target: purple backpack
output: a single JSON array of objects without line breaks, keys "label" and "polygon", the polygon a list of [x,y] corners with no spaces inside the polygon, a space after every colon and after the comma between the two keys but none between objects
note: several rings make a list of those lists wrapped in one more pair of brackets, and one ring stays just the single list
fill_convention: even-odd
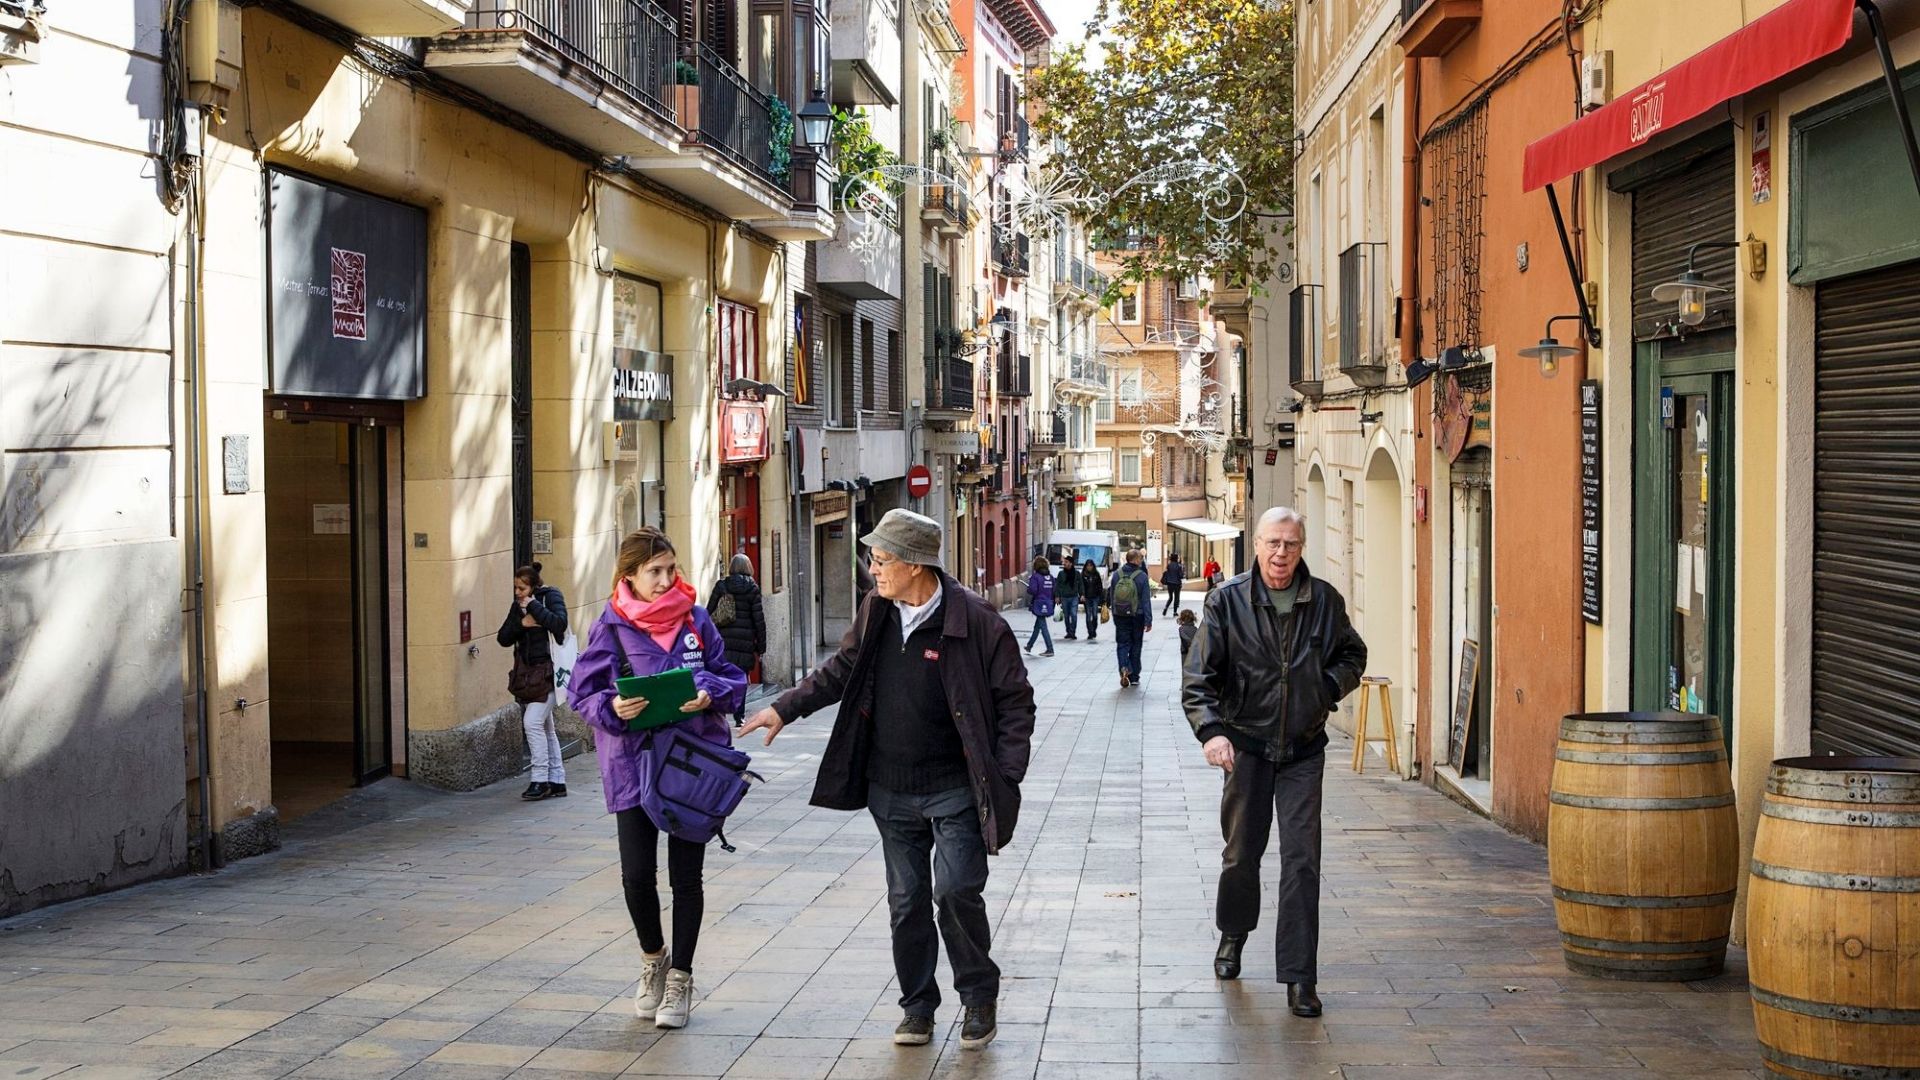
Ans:
[{"label": "purple backpack", "polygon": [[[703,844],[718,837],[722,850],[735,852],[723,832],[726,819],[740,803],[750,786],[748,778],[765,781],[747,768],[751,759],[747,754],[702,738],[679,722],[647,731],[642,737],[639,754],[641,799],[640,807],[657,828],[681,839]],[[620,665],[623,676],[632,676],[633,667],[617,634],[614,641],[621,646]]]}]

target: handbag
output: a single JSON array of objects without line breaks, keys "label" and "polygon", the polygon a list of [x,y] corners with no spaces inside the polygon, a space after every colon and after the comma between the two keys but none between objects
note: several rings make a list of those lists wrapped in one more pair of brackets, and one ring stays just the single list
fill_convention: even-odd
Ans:
[{"label": "handbag", "polygon": [[551,658],[532,663],[525,660],[520,649],[515,648],[514,662],[509,674],[508,687],[510,693],[516,701],[524,705],[545,702],[555,691],[555,668]]},{"label": "handbag", "polygon": [[1111,621],[1111,608],[1103,603],[1100,608],[1100,622],[1104,624]]},{"label": "handbag", "polygon": [[553,670],[553,680],[559,704],[569,704],[569,691],[572,672],[577,662],[579,650],[579,640],[570,627],[563,640],[551,647],[550,652]]}]

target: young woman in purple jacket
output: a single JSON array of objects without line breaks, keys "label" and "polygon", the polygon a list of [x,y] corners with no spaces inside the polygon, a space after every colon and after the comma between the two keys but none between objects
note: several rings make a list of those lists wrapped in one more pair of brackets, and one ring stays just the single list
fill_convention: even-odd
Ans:
[{"label": "young woman in purple jacket", "polygon": [[691,669],[698,697],[681,708],[690,717],[680,722],[699,737],[724,747],[732,742],[726,717],[743,707],[748,677],[725,657],[723,637],[680,574],[674,547],[661,531],[644,527],[627,536],[618,553],[613,596],[593,629],[571,675],[570,698],[582,716],[598,730],[597,747],[607,808],[616,818],[625,899],[644,955],[635,1001],[636,1015],[662,1029],[685,1027],[693,996],[692,963],[703,913],[702,869],[705,845],[668,836],[668,876],[673,896],[671,953],[664,937],[656,877],[660,828],[641,807],[642,733],[629,733],[626,724],[646,707],[646,700],[620,697],[614,688],[625,657],[634,676],[647,676],[682,667]]}]

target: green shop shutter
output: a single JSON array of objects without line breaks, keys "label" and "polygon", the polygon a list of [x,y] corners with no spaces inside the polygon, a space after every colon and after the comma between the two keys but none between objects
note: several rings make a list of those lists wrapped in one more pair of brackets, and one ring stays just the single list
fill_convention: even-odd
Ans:
[{"label": "green shop shutter", "polygon": [[1920,756],[1920,261],[1821,283],[1817,288],[1813,560],[1812,747],[1815,754]]}]

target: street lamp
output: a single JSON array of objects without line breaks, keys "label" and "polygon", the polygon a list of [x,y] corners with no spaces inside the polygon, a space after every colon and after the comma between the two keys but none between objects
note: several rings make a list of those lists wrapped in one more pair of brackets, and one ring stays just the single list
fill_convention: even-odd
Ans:
[{"label": "street lamp", "polygon": [[824,152],[830,141],[834,117],[832,109],[825,100],[823,90],[817,88],[811,91],[810,99],[797,115],[803,143],[817,152]]},{"label": "street lamp", "polygon": [[1738,241],[1704,241],[1692,245],[1688,250],[1687,263],[1680,275],[1674,280],[1655,286],[1651,292],[1652,299],[1664,303],[1676,303],[1678,324],[1688,327],[1699,327],[1706,319],[1706,304],[1711,294],[1729,292],[1729,289],[1709,283],[1694,268],[1695,253],[1703,249],[1728,249],[1742,246]]},{"label": "street lamp", "polygon": [[1562,321],[1584,321],[1583,317],[1576,315],[1553,316],[1547,322],[1542,338],[1537,345],[1518,350],[1520,356],[1539,360],[1542,378],[1553,379],[1558,373],[1560,361],[1579,352],[1579,346],[1561,344],[1552,334],[1552,324]]}]

